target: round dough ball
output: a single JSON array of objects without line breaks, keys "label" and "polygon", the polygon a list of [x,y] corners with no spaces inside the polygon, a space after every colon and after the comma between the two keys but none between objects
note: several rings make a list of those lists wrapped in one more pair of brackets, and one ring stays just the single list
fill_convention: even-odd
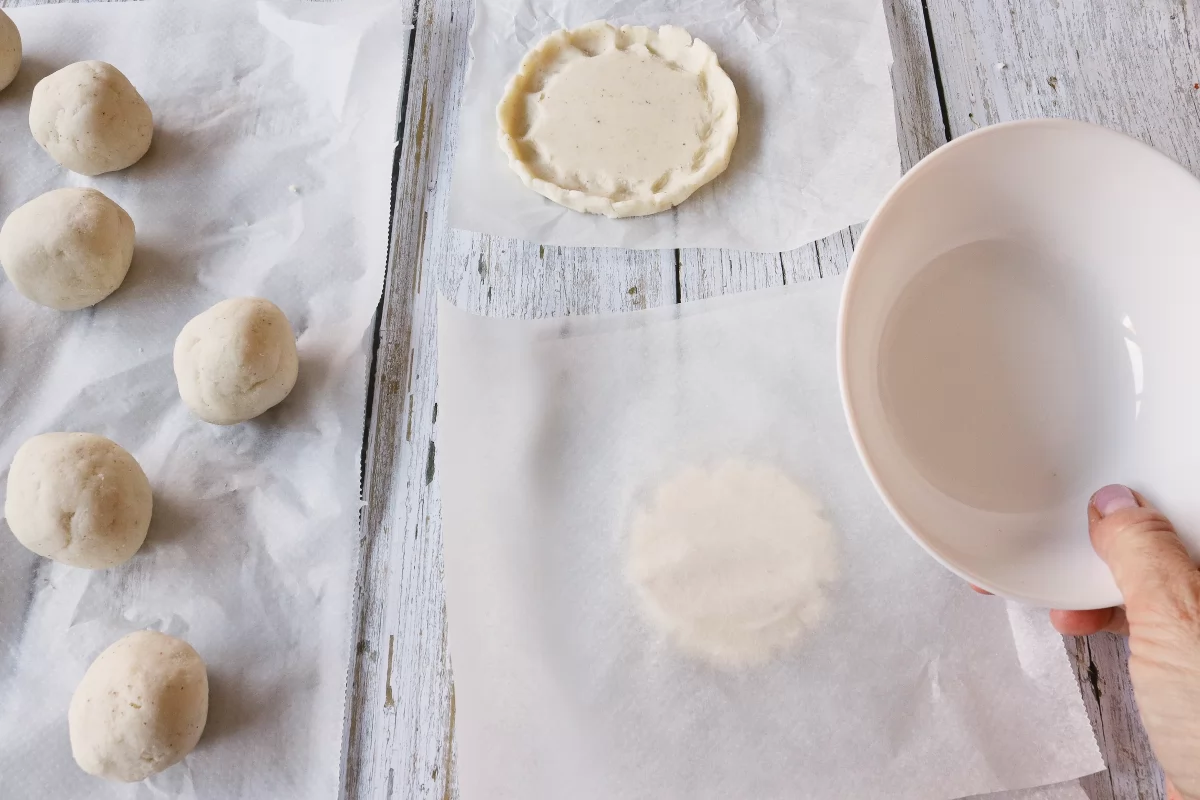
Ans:
[{"label": "round dough ball", "polygon": [[189,321],[178,336],[174,350],[174,369],[182,399],[198,416],[208,422],[223,425],[236,424],[256,417],[282,401],[292,390],[298,375],[298,359],[294,334],[284,313],[273,303],[261,298],[241,297],[222,301]]},{"label": "round dough ball", "polygon": [[89,433],[46,433],[27,440],[16,452],[8,476],[4,511],[9,527],[20,542],[35,553],[71,566],[93,569],[109,568],[125,562],[140,548],[146,536],[152,512],[151,487],[143,470],[128,452],[107,438]]},{"label": "round dough ball", "polygon": [[45,193],[14,210],[0,229],[0,264],[17,290],[34,302],[59,310],[75,310],[95,305],[118,288],[128,272],[134,250],[135,226],[128,213],[104,194],[92,188],[62,188]]},{"label": "round dough ball", "polygon": [[73,694],[68,713],[69,735],[74,760],[86,772],[106,779],[128,782],[138,781],[178,763],[194,749],[205,727],[208,708],[208,679],[204,662],[188,643],[157,631],[143,630],[124,636],[101,653],[90,666]]},{"label": "round dough ball", "polygon": [[127,78],[115,66],[95,60],[74,63],[43,78],[34,88],[29,115],[29,124],[35,140],[59,164],[74,172],[91,176],[126,168],[139,160],[150,147],[153,128],[152,114],[147,104]]},{"label": "round dough ball", "polygon": [[4,11],[0,9],[0,90],[4,89],[12,82],[19,70],[22,58],[22,43],[18,29],[11,19]]}]

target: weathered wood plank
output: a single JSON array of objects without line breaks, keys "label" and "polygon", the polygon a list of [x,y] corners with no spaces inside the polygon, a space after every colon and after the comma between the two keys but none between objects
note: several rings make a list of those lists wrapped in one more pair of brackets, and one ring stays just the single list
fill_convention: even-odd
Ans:
[{"label": "weathered wood plank", "polygon": [[436,456],[430,435],[434,398],[419,388],[433,370],[428,361],[413,358],[431,309],[433,268],[426,268],[424,250],[430,203],[444,175],[438,158],[443,114],[456,107],[455,81],[462,68],[467,21],[434,3],[416,5],[393,221],[391,261],[381,308],[364,479],[363,549],[356,586],[360,614],[356,655],[351,674],[344,794],[350,798],[413,798],[446,796],[452,788],[451,683],[445,637],[439,530],[430,521],[436,501],[431,469]]},{"label": "weathered wood plank", "polygon": [[863,226],[858,224],[818,241],[794,250],[778,254],[706,249],[686,249],[680,251],[679,280],[681,301],[686,302],[725,294],[786,285],[816,278],[842,274],[848,266],[855,244]]},{"label": "weathered wood plank", "polygon": [[453,756],[453,691],[447,650],[436,448],[436,295],[439,287],[460,306],[492,315],[529,317],[633,310],[675,301],[675,252],[548,247],[454,231],[448,227],[448,195],[472,12],[471,0],[426,0],[419,4],[397,189],[392,266],[382,314],[367,472],[363,570],[359,585],[364,609],[355,671],[345,795],[351,798],[457,797]]},{"label": "weathered wood plank", "polygon": [[685,302],[738,292],[784,285],[786,281],[784,266],[780,253],[754,253],[725,250],[697,249],[680,250],[679,280],[681,301]]},{"label": "weathered wood plank", "polygon": [[1109,766],[1109,772],[1085,778],[1083,784],[1090,800],[1122,800],[1126,798],[1150,799],[1164,796],[1161,773],[1155,761],[1132,700],[1133,690],[1125,664],[1128,657],[1127,639],[1110,634],[1100,634],[1089,637],[1064,637],[1100,748]]},{"label": "weathered wood plank", "polygon": [[675,302],[675,250],[636,251],[616,249],[553,247],[459,231],[440,232],[435,255],[441,265],[441,290],[463,308],[490,316],[530,318],[638,310]]},{"label": "weathered wood plank", "polygon": [[1098,123],[1130,134],[1150,143],[1200,176],[1200,138],[1196,134],[1200,112],[1200,6],[1188,0],[1130,0],[1120,3],[1090,3],[1077,0],[928,0],[950,131],[954,137],[991,123],[1039,116],[1068,117]]},{"label": "weathered wood plank", "polygon": [[[940,73],[948,131],[955,137],[987,124],[1038,116],[1069,117],[1106,125],[1146,141],[1200,175],[1200,19],[1200,7],[1185,0],[1141,0],[1116,4],[1057,0],[928,0],[930,27]],[[1124,642],[1104,635],[1067,642],[1110,772],[1084,782],[1092,798],[1163,798],[1162,781],[1139,721],[1126,668],[1127,651]]]}]

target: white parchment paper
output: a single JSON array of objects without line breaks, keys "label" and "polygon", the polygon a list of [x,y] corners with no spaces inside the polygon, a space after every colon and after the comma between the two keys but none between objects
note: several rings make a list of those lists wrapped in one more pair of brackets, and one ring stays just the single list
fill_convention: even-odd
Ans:
[{"label": "white parchment paper", "polygon": [[[594,0],[476,0],[474,25],[470,40],[473,59],[465,88],[451,199],[451,224],[458,228],[558,245],[646,248],[711,247],[764,251],[788,251],[868,218],[900,174],[890,70],[892,56],[880,0]],[[527,189],[509,167],[497,143],[496,108],[508,80],[529,48],[553,30],[575,27],[598,18],[621,24],[682,26],[712,47],[738,90],[741,112],[738,141],[728,171],[673,210],[647,217],[615,220],[568,210]]]},{"label": "white parchment paper", "polygon": [[[147,544],[128,564],[104,572],[75,569],[32,556],[0,525],[0,798],[336,798],[338,791],[359,509],[359,465],[371,331],[386,261],[391,164],[407,34],[398,3],[360,0],[331,4],[262,0],[148,0],[136,3],[50,6],[9,11],[24,39],[25,59],[16,83],[0,94],[0,214],[56,186],[95,185],[128,210],[138,230],[135,257],[124,286],[94,309],[64,314],[32,305],[0,277],[0,499],[13,452],[28,436],[55,430],[91,431],[110,437],[135,454],[156,493]],[[205,737],[186,761],[140,784],[124,785],[87,776],[72,762],[65,718],[72,691],[92,659],[116,638],[143,627],[163,630],[192,643],[210,668],[211,706]],[[256,421],[232,427],[211,426],[193,417],[179,401],[170,359],[175,336],[188,318],[226,297],[248,294],[270,298],[284,309],[298,336],[301,376],[289,399]],[[90,179],[60,169],[32,140],[26,117],[35,80],[73,61],[93,58],[114,62],[137,86],[155,113],[154,145],[131,169]]]},{"label": "white parchment paper", "polygon": [[[1061,640],[1041,612],[979,596],[925,555],[890,517],[856,458],[837,397],[834,346],[839,280],[826,281],[617,316],[521,321],[477,318],[442,302],[439,308],[439,454],[450,645],[455,674],[459,780],[463,800],[613,800],[617,798],[904,798],[936,800],[1064,782],[1104,768]],[[683,655],[645,623],[623,574],[622,539],[635,508],[661,480],[687,467],[732,457],[779,468],[820,497],[838,534],[844,575],[833,591],[825,622],[800,645],[769,665],[740,672],[720,671]],[[1030,797],[1077,797],[1078,785],[1068,784]]]}]

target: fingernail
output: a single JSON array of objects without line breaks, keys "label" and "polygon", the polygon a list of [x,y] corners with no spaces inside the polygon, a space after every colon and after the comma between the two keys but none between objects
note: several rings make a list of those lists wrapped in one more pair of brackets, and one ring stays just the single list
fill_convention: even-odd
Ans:
[{"label": "fingernail", "polygon": [[1093,495],[1092,504],[1102,516],[1108,516],[1119,510],[1138,507],[1138,502],[1132,491],[1123,485],[1116,484],[1103,487]]}]

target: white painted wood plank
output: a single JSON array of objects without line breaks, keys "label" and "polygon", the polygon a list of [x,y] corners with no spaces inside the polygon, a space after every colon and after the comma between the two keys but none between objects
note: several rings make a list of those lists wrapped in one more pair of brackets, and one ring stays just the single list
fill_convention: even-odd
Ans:
[{"label": "white painted wood plank", "polygon": [[436,456],[431,434],[434,410],[433,393],[421,389],[433,370],[429,357],[414,358],[432,309],[434,269],[425,263],[425,245],[431,201],[443,182],[439,161],[440,132],[446,110],[456,106],[455,79],[462,71],[467,19],[433,2],[417,7],[396,192],[392,254],[381,315],[364,484],[365,502],[362,561],[356,585],[361,611],[348,721],[348,748],[344,773],[344,795],[349,798],[440,798],[452,795],[452,693],[445,634],[440,531],[436,523],[436,488],[431,469]]},{"label": "white painted wood plank", "polygon": [[990,123],[1041,116],[1068,117],[1098,123],[1130,134],[1150,143],[1200,176],[1200,88],[1200,5],[1188,0],[1124,0],[1119,3],[1097,3],[1086,0],[928,0],[950,129],[954,137]]},{"label": "white painted wood plank", "polygon": [[1090,637],[1064,637],[1100,748],[1110,767],[1109,772],[1085,778],[1083,783],[1090,800],[1103,800],[1131,798],[1159,798],[1164,796],[1161,774],[1154,759],[1132,700],[1132,687],[1125,664],[1128,657],[1127,639],[1110,634],[1100,634]]},{"label": "white painted wood plank", "polygon": [[679,271],[680,299],[685,302],[738,292],[784,285],[786,281],[783,262],[780,253],[751,253],[738,251],[705,249],[685,249],[680,251],[680,266]]},{"label": "white painted wood plank", "polygon": [[725,294],[786,285],[812,279],[842,274],[848,266],[855,244],[863,226],[859,224],[797,249],[779,254],[706,249],[681,250],[679,269],[680,301],[686,302]]},{"label": "white painted wood plank", "polygon": [[369,440],[364,566],[360,586],[364,610],[356,665],[345,795],[350,798],[455,798],[452,683],[447,651],[436,449],[436,295],[438,287],[462,307],[492,315],[525,317],[634,310],[675,301],[675,252],[547,247],[448,229],[448,195],[472,8],[470,0],[430,0],[419,5],[397,192],[393,256],[380,333],[373,419]]},{"label": "white painted wood plank", "polygon": [[781,254],[789,284],[821,277],[829,277],[843,274],[848,267],[855,246],[864,224],[857,224],[806,247]]},{"label": "white painted wood plank", "polygon": [[440,289],[460,307],[489,316],[529,318],[638,310],[675,302],[675,250],[639,251],[615,249],[554,247],[460,231],[441,232],[435,257],[442,265]]}]

